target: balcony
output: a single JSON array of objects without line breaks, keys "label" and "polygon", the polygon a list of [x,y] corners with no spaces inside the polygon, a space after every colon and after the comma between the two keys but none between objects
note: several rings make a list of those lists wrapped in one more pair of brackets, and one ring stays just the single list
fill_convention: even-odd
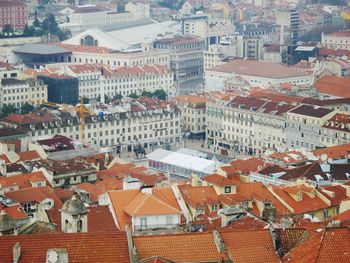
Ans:
[{"label": "balcony", "polygon": [[134,225],[134,231],[149,231],[166,230],[174,230],[176,228],[176,224],[156,224],[152,225],[146,224],[148,225]]}]

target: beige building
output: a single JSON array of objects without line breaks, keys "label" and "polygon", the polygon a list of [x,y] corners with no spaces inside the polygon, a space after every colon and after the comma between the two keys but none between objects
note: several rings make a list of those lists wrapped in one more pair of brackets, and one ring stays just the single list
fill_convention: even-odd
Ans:
[{"label": "beige building", "polygon": [[333,49],[343,49],[350,50],[350,31],[346,31],[342,32],[335,32],[330,34],[326,34],[322,33],[321,44],[321,46],[326,48]]},{"label": "beige building", "polygon": [[212,145],[212,147],[234,148],[238,151],[251,154],[258,153],[268,149],[284,150],[286,140],[285,125],[285,115],[293,106],[285,103],[281,103],[250,97],[245,97],[237,96],[228,103],[222,102],[207,102],[207,139],[208,145]]},{"label": "beige building", "polygon": [[300,105],[287,113],[286,126],[286,143],[287,147],[292,148],[304,148],[312,150],[324,146],[321,142],[322,132],[321,130],[323,125],[332,117],[338,112],[332,109],[311,105]]},{"label": "beige building", "polygon": [[179,108],[181,112],[181,128],[183,133],[190,132],[190,136],[193,138],[205,138],[206,128],[206,104],[208,100],[206,97],[189,95],[184,95],[182,96],[178,96],[173,98],[176,104]]},{"label": "beige building", "polygon": [[6,79],[1,79],[1,106],[8,105],[12,105],[16,107],[20,107],[27,102],[31,104],[36,105],[47,101],[47,86],[42,81],[33,79],[27,80],[21,80],[13,78]]}]

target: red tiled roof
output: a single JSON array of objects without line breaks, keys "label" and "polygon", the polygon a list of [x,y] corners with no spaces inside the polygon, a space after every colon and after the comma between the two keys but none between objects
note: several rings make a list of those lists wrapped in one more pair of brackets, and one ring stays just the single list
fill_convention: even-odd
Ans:
[{"label": "red tiled roof", "polygon": [[[77,188],[85,191],[89,193],[90,195],[90,202],[95,203],[99,202],[98,201],[98,197],[105,192],[97,185],[86,182],[84,183],[83,183],[76,185]],[[106,192],[108,191],[104,191]]]},{"label": "red tiled roof", "polygon": [[21,204],[32,202],[36,202],[38,203],[48,198],[53,199],[54,203],[54,208],[57,209],[61,208],[63,204],[56,194],[54,193],[53,189],[47,186],[43,186],[45,187],[40,187],[28,188],[20,190],[8,192],[5,193],[5,197],[6,196],[14,200],[15,200]]},{"label": "red tiled roof", "polygon": [[246,60],[238,59],[232,61],[228,63],[223,64],[210,69],[210,71],[214,71],[228,73],[233,73],[241,75],[255,76],[269,78],[278,79],[298,77],[307,75],[306,73],[300,72],[290,67],[281,64],[254,60]]},{"label": "red tiled roof", "polygon": [[209,175],[202,178],[204,180],[216,186],[220,186],[221,187],[226,186],[230,186],[235,185],[238,183],[235,181],[231,180],[231,179],[218,174],[214,174],[216,173]]},{"label": "red tiled roof", "polygon": [[21,253],[20,262],[45,262],[47,250],[51,248],[63,248],[67,249],[69,261],[71,263],[94,262],[114,263],[119,262],[129,262],[129,255],[126,237],[124,233],[112,232],[105,233],[85,233],[63,234],[54,234],[42,235],[44,234],[32,235],[0,236],[0,240],[1,244],[0,249],[1,261],[5,263],[13,262],[13,246],[18,242],[21,247]]},{"label": "red tiled roof", "polygon": [[[348,198],[349,198],[346,193],[346,188],[340,185],[335,185],[337,186],[332,186],[324,187],[323,189],[327,191],[322,191],[321,193],[326,196],[327,199],[331,201],[331,205],[333,206],[337,206],[344,200]],[[332,193],[327,193],[330,192]]]},{"label": "red tiled roof", "polygon": [[340,159],[347,158],[350,152],[350,144],[342,144],[344,145],[339,145],[325,148],[314,150],[313,149],[313,154],[318,157],[320,158],[323,154],[327,155],[328,158],[336,159]]},{"label": "red tiled roof", "polygon": [[221,235],[224,242],[229,252],[232,257],[233,262],[238,263],[267,263],[280,262],[275,250],[269,230],[257,230],[253,231],[221,231]]},{"label": "red tiled roof", "polygon": [[[88,209],[88,215],[87,213],[88,218],[87,223],[88,221],[88,233],[105,232],[112,232],[119,231],[117,227],[114,222],[113,217],[110,211],[108,206],[89,206]],[[50,222],[56,224],[56,231],[61,232],[61,212],[57,209],[47,210],[48,217],[49,215]]]},{"label": "red tiled roof", "polygon": [[330,95],[333,96],[343,98],[350,97],[350,78],[333,76],[329,76],[327,75],[316,81],[315,85],[317,92]]},{"label": "red tiled roof", "polygon": [[15,175],[13,176],[1,176],[0,179],[0,187],[2,188],[6,187],[17,186],[21,189],[27,188],[31,188],[32,186],[31,182],[45,181],[47,184],[46,178],[42,172],[41,171],[37,171],[31,173]]},{"label": "red tiled roof", "polygon": [[301,242],[298,245],[282,258],[282,262],[297,263],[310,263],[308,262],[327,263],[350,262],[350,255],[349,251],[350,241],[350,231],[346,228],[327,228],[320,231],[315,232],[308,237],[305,242]]},{"label": "red tiled roof", "polygon": [[317,196],[313,198],[308,196],[308,195],[303,193],[302,195],[302,199],[301,201],[297,201],[285,191],[284,192],[284,187],[271,185],[270,187],[275,194],[285,202],[293,209],[295,214],[302,214],[314,211],[325,209],[329,207],[324,201]]},{"label": "red tiled roof", "polygon": [[18,154],[19,156],[21,161],[24,161],[37,160],[41,158],[37,151],[35,150],[30,150],[32,151],[19,152]]},{"label": "red tiled roof", "polygon": [[188,205],[194,208],[199,208],[206,209],[208,205],[216,204],[220,204],[219,197],[216,192],[213,186],[208,186],[206,187],[202,186],[194,187],[186,185],[181,185],[178,187],[180,191],[183,198]]},{"label": "red tiled roof", "polygon": [[13,220],[19,220],[27,218],[27,217],[26,213],[23,210],[20,204],[17,204],[6,207],[4,205],[0,204],[0,211],[4,210],[8,216],[9,215]]},{"label": "red tiled roof", "polygon": [[134,244],[141,259],[145,259],[154,256],[158,256],[177,262],[218,262],[223,259],[228,259],[227,255],[223,253],[219,253],[214,242],[213,233],[209,232],[204,233],[177,234],[167,235],[151,235],[137,236],[133,237]]},{"label": "red tiled roof", "polygon": [[109,197],[111,201],[114,211],[118,221],[119,229],[122,231],[126,230],[125,229],[125,225],[127,224],[131,225],[131,218],[126,212],[125,214],[124,208],[136,197],[139,192],[139,190],[126,190],[124,191],[115,191],[109,192]]},{"label": "red tiled roof", "polygon": [[124,210],[128,215],[133,216],[159,215],[180,214],[181,212],[177,209],[166,203],[154,196],[150,194],[139,192],[130,203],[126,206],[125,206]]}]

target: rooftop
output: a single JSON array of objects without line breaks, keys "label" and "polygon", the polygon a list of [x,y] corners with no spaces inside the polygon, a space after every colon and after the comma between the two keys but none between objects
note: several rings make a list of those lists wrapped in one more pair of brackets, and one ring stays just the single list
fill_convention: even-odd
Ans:
[{"label": "rooftop", "polygon": [[47,55],[64,54],[71,53],[71,51],[67,49],[52,45],[46,44],[26,44],[22,46],[13,51],[16,53],[28,54],[43,55]]},{"label": "rooftop", "polygon": [[291,113],[317,118],[321,118],[333,112],[333,110],[328,108],[318,107],[320,106],[306,105],[301,105],[289,111]]},{"label": "rooftop", "polygon": [[335,97],[344,98],[349,98],[350,96],[350,78],[344,77],[332,76],[328,76],[328,75],[323,77],[316,81],[315,85],[317,92],[324,94],[330,95]]},{"label": "rooftop", "polygon": [[21,248],[21,262],[45,262],[47,250],[51,248],[62,248],[67,249],[69,260],[69,262],[97,262],[112,263],[129,261],[129,256],[126,236],[124,233],[112,232],[105,232],[101,233],[82,233],[60,234],[52,234],[42,235],[44,234],[29,235],[0,236],[0,242],[3,244],[0,248],[0,252],[3,262],[13,262],[13,247],[18,242]]},{"label": "rooftop", "polygon": [[254,60],[244,60],[238,59],[231,62],[217,66],[213,68],[209,69],[209,71],[214,71],[228,73],[233,73],[242,75],[255,76],[274,79],[292,78],[295,77],[307,76],[307,74],[296,70],[290,67],[280,64],[269,62],[260,61]]}]

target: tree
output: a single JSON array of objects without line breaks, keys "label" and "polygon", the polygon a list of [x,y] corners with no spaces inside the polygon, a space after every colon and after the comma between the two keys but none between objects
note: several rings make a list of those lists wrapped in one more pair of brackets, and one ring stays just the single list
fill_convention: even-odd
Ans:
[{"label": "tree", "polygon": [[162,100],[166,100],[167,96],[166,92],[162,89],[157,89],[156,91],[155,89],[154,96],[156,98]]},{"label": "tree", "polygon": [[3,35],[8,37],[11,35],[9,34],[13,34],[14,31],[11,25],[10,24],[6,24],[5,26],[4,24],[2,31]]},{"label": "tree", "polygon": [[26,24],[22,34],[23,37],[30,37],[34,35],[35,29],[32,27],[30,27]]},{"label": "tree", "polygon": [[33,112],[34,108],[35,107],[31,104],[27,102],[25,103],[21,106],[20,113],[22,114],[26,114],[32,112]]},{"label": "tree", "polygon": [[136,93],[131,93],[127,96],[129,97],[132,98],[136,99],[134,98],[138,98],[138,97]]},{"label": "tree", "polygon": [[83,100],[83,104],[88,104],[89,102],[89,98],[85,97],[83,97],[82,100]]},{"label": "tree", "polygon": [[3,115],[7,116],[11,114],[16,112],[18,110],[11,104],[5,104],[1,109],[1,110],[3,114]]},{"label": "tree", "polygon": [[152,92],[146,91],[144,90],[141,95],[142,96],[144,96],[152,98],[154,95]]},{"label": "tree", "polygon": [[121,94],[117,93],[114,97],[114,99],[119,100],[123,98],[123,96]]},{"label": "tree", "polygon": [[33,22],[33,26],[36,27],[40,27],[40,23],[37,17],[36,17],[34,21]]}]

